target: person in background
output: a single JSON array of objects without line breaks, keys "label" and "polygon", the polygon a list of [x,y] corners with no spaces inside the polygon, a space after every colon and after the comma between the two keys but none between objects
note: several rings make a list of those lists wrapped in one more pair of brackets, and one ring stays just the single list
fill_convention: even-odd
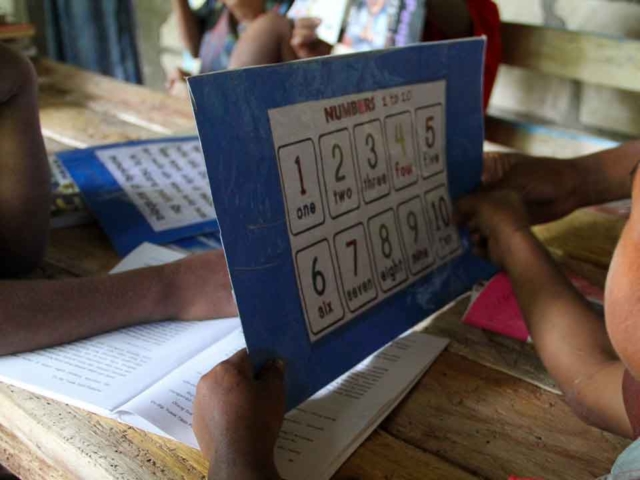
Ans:
[{"label": "person in background", "polygon": [[[249,66],[277,63],[298,59],[311,58],[331,54],[332,46],[318,39],[316,32],[321,20],[314,18],[302,18],[295,21],[292,26],[289,20],[274,12],[267,12],[255,20],[238,41],[229,58],[229,68],[239,68]],[[485,35],[487,39],[484,80],[484,106],[486,110],[496,77],[501,58],[502,47],[500,29],[500,20],[498,8],[492,0],[426,0],[426,20],[421,41],[433,41]],[[379,13],[385,2],[371,0],[366,3],[373,13]]]},{"label": "person in background", "polygon": [[[276,15],[284,15],[292,1],[259,0],[172,0],[172,8],[176,15],[180,36],[187,52],[194,58],[200,59],[200,66],[199,73],[205,73],[228,69],[231,54],[242,33],[258,18],[265,13],[270,12]],[[167,87],[171,93],[181,92],[180,84],[184,84],[184,78],[189,74],[179,69],[173,72],[168,78]]]},{"label": "person in background", "polygon": [[48,239],[50,203],[50,171],[39,122],[37,103],[37,78],[33,67],[28,59],[0,44],[0,63],[2,70],[0,81],[0,277],[0,355],[32,350],[71,341],[134,324],[172,319],[195,320],[228,317],[237,315],[222,251],[193,256],[175,263],[113,275],[67,280],[16,280],[37,268],[43,259]]}]

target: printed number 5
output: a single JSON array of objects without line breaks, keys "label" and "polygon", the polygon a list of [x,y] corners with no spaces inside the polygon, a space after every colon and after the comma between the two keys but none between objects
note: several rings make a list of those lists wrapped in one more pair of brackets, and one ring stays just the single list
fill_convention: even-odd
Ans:
[{"label": "printed number 5", "polygon": [[436,134],[435,129],[433,125],[434,117],[430,116],[425,119],[426,137],[426,143],[428,148],[433,148],[434,144],[435,146]]},{"label": "printed number 5", "polygon": [[320,296],[324,295],[326,288],[326,279],[324,275],[317,267],[318,257],[314,257],[312,264],[312,281],[314,290],[317,295]]}]

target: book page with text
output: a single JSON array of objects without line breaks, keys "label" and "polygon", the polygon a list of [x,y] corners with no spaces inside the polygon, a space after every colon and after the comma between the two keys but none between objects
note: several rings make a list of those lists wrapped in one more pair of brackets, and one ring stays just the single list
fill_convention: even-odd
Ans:
[{"label": "book page with text", "polygon": [[[325,479],[330,477],[340,465],[403,397],[446,346],[449,340],[418,333],[410,333],[392,342],[287,414],[276,447],[275,456],[280,475],[286,480],[295,480],[301,478]],[[170,374],[117,411],[123,421],[136,415],[158,428],[165,434],[181,442],[197,448],[197,442],[192,430],[192,406],[198,381],[209,370],[244,346],[243,333],[239,330]],[[145,429],[145,423],[135,422],[135,426]]]}]

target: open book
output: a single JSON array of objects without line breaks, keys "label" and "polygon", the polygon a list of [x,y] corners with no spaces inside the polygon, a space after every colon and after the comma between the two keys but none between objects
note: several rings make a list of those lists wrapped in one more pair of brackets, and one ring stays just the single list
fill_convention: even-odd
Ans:
[{"label": "open book", "polygon": [[[197,444],[192,428],[192,405],[197,383],[203,374],[245,346],[239,318],[199,322],[168,322],[132,327],[69,344],[29,353],[13,355],[0,359],[0,380],[126,423],[150,432],[172,438],[196,448]],[[329,478],[366,437],[404,396],[446,346],[447,340],[419,333],[410,333],[389,344],[287,414],[276,448],[276,461],[282,477],[289,480]],[[183,254],[149,244],[143,244],[122,261],[112,273],[179,260]]]}]

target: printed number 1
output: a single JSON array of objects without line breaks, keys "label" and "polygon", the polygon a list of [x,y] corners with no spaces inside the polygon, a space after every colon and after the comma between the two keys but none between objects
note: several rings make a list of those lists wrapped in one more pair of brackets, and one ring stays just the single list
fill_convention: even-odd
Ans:
[{"label": "printed number 1", "polygon": [[306,191],[303,178],[301,166],[300,157],[296,156],[295,162],[297,167],[300,183],[301,191],[300,189],[300,194],[304,196],[305,194],[306,196]]}]

